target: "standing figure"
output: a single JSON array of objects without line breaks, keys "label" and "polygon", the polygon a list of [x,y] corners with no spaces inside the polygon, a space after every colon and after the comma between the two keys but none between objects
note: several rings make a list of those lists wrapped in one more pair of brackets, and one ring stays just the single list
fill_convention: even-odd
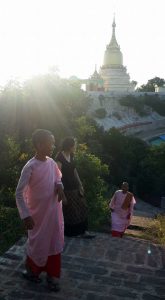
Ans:
[{"label": "standing figure", "polygon": [[91,238],[95,237],[91,235],[86,232],[88,225],[88,221],[87,216],[88,210],[86,201],[84,197],[84,191],[82,183],[78,174],[74,160],[75,145],[75,141],[73,137],[68,137],[63,140],[62,147],[62,151],[57,154],[56,159],[58,165],[62,173],[62,180],[64,188],[64,192],[66,197],[67,202],[66,205],[63,205],[64,221],[65,226],[64,227],[64,231],[66,236],[78,236],[86,238]]},{"label": "standing figure", "polygon": [[64,197],[63,189],[61,179],[61,172],[53,159],[49,157],[53,154],[55,139],[51,132],[42,129],[38,129],[33,133],[32,140],[36,153],[34,157],[28,161],[24,167],[23,167],[16,191],[16,201],[21,219],[24,221],[25,227],[28,231],[27,252],[26,262],[25,264],[26,270],[22,273],[26,279],[36,282],[40,282],[39,276],[41,272],[47,272],[47,282],[49,290],[57,291],[60,289],[59,282],[61,267],[61,253],[63,249],[64,241],[64,226],[62,208],[62,201]]},{"label": "standing figure", "polygon": [[136,202],[134,197],[133,194],[128,191],[129,190],[129,186],[127,182],[123,182],[121,188],[121,190],[117,190],[113,196],[109,205],[109,207],[111,210],[111,232],[113,237],[118,237],[122,238],[123,235],[125,231],[130,224],[132,215],[133,215],[133,209]]}]

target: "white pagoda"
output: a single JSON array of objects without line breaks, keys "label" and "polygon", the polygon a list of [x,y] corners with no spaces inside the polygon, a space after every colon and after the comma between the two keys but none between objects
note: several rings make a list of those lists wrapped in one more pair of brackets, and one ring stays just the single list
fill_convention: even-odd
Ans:
[{"label": "white pagoda", "polygon": [[134,91],[135,87],[135,85],[134,84],[130,82],[130,77],[125,66],[123,66],[123,56],[119,46],[117,42],[115,34],[115,30],[116,24],[114,19],[112,26],[113,29],[110,43],[107,45],[106,50],[104,56],[104,61],[102,66],[100,69],[100,74],[103,80],[104,84],[104,91],[125,92],[130,92]]}]

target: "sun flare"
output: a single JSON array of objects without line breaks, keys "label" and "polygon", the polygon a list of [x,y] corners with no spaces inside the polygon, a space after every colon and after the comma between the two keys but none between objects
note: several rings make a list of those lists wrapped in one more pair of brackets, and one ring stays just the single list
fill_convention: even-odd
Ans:
[{"label": "sun flare", "polygon": [[[165,6],[164,1],[160,0],[155,1],[109,0],[83,0],[63,0],[59,1],[55,0],[0,0],[0,83],[4,83],[11,78],[23,79],[37,74],[47,72],[51,66],[56,66],[61,77],[69,77],[73,75],[83,78],[88,78],[93,72],[96,63],[98,68],[103,64],[103,56],[106,46],[109,42],[111,35],[111,28],[114,12],[115,11],[117,25],[116,32],[117,37],[124,55],[124,63],[128,68],[131,78],[141,84],[155,76],[165,77],[165,64],[163,57],[165,51],[164,32],[165,20],[163,7]],[[159,52],[157,45],[159,45]]]}]

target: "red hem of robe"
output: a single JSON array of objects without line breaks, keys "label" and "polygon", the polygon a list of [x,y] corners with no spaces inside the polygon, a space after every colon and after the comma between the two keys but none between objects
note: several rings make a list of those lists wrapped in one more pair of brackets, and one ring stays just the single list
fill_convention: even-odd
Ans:
[{"label": "red hem of robe", "polygon": [[61,272],[61,254],[59,254],[55,255],[49,256],[47,262],[45,266],[41,267],[36,265],[32,259],[28,256],[27,255],[26,261],[26,265],[32,272],[34,274],[37,276],[42,272],[46,272],[48,276],[53,277],[60,278]]}]

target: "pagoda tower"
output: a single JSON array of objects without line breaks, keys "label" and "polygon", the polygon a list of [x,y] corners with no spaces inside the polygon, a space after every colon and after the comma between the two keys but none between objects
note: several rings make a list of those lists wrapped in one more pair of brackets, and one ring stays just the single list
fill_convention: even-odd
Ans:
[{"label": "pagoda tower", "polygon": [[107,45],[106,50],[104,55],[104,59],[102,67],[100,69],[100,74],[104,82],[104,90],[106,91],[125,92],[129,92],[134,91],[135,86],[130,81],[130,77],[125,66],[123,66],[123,56],[119,46],[116,39],[115,28],[116,28],[115,17],[112,24],[112,35],[110,43]]}]

